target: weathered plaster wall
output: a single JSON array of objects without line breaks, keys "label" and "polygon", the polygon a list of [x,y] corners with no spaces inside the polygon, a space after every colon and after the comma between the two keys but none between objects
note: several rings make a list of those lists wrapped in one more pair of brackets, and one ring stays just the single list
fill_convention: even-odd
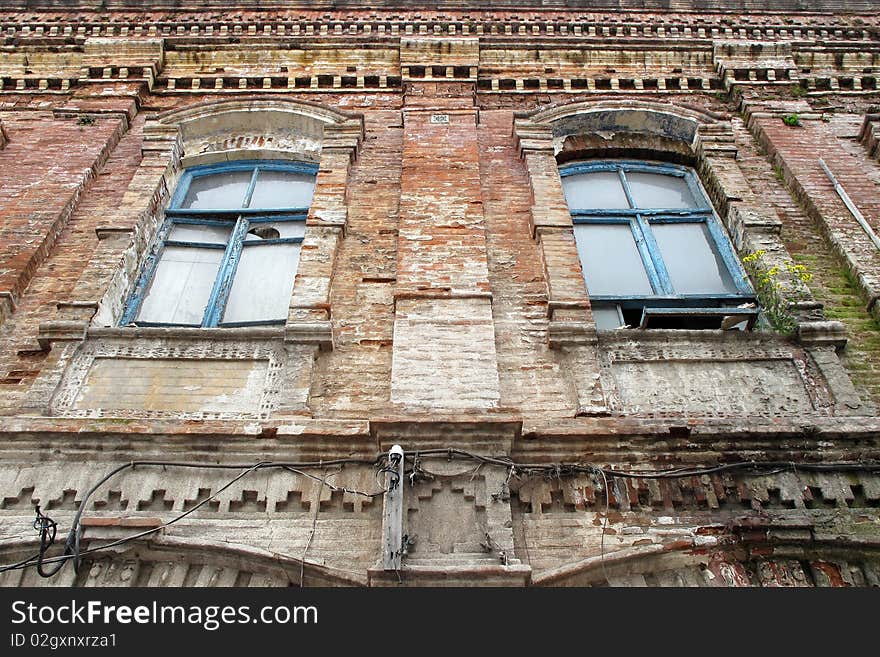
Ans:
[{"label": "weathered plaster wall", "polygon": [[[33,551],[33,504],[40,504],[66,530],[86,490],[117,465],[139,460],[170,460],[230,468],[137,466],[109,482],[85,506],[85,542],[115,539],[162,524],[204,500],[197,512],[147,539],[90,557],[87,568],[44,583],[30,570],[5,572],[2,585],[400,585],[878,585],[880,341],[876,324],[878,254],[816,164],[821,153],[874,229],[879,231],[875,137],[880,16],[857,3],[828,1],[811,13],[761,13],[758,1],[704,14],[685,2],[663,12],[528,6],[410,10],[380,4],[368,11],[313,2],[277,9],[248,7],[228,18],[201,9],[135,11],[111,2],[97,15],[87,3],[42,13],[33,3],[0,2],[0,418],[0,563]],[[740,255],[763,248],[766,267],[803,262],[815,276],[807,283],[783,276],[781,293],[795,301],[796,333],[662,330],[596,331],[556,167],[561,160],[620,156],[674,161],[695,167]],[[117,327],[121,311],[183,167],[246,157],[304,159],[321,167],[286,325],[214,330]],[[407,450],[403,531],[409,538],[402,576],[381,569],[383,491],[375,458],[397,442]],[[219,493],[230,479],[260,460],[300,465],[254,471]],[[777,463],[755,472],[736,463]],[[798,113],[802,128],[782,122]]]}]

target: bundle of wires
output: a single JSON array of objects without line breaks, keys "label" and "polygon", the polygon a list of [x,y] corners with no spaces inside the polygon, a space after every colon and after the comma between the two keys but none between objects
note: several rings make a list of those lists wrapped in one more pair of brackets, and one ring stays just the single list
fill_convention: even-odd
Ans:
[{"label": "bundle of wires", "polygon": [[[386,453],[371,460],[348,458],[314,462],[291,462],[267,461],[254,464],[227,464],[149,460],[128,462],[113,469],[88,490],[83,497],[72,521],[62,554],[50,557],[46,554],[54,544],[57,532],[57,523],[41,512],[38,505],[33,526],[39,533],[39,549],[37,553],[16,563],[0,566],[0,572],[35,566],[41,577],[52,577],[69,561],[73,561],[75,570],[79,570],[83,556],[118,546],[158,532],[191,515],[241,479],[258,470],[276,468],[314,479],[333,490],[373,498],[383,495],[399,485],[396,469]],[[142,467],[224,469],[241,469],[240,473],[189,509],[160,525],[90,549],[82,550],[80,546],[82,531],[81,519],[93,494],[108,481],[123,471]],[[674,479],[728,472],[760,477],[785,472],[825,472],[880,471],[880,463],[867,462],[816,463],[785,461],[743,461],[704,467],[690,467],[656,471],[620,470],[579,463],[517,463],[506,457],[485,456],[454,448],[438,448],[405,453],[403,458],[413,464],[408,473],[411,481],[424,472],[420,460],[425,457],[444,457],[448,460],[463,459],[508,469],[508,479],[513,475],[558,478],[589,474],[602,478],[607,502],[608,480],[614,478],[647,479]],[[377,468],[376,477],[386,472],[390,475],[388,487],[371,493],[332,484],[326,472],[322,478],[304,471],[315,467],[325,471],[329,467],[346,465],[372,466]]]}]

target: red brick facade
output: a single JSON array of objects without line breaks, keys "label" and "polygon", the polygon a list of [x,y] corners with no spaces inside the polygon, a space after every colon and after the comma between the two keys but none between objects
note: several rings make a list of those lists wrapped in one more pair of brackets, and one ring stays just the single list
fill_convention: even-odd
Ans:
[{"label": "red brick facade", "polygon": [[[876,143],[880,13],[856,1],[823,1],[811,12],[779,14],[764,1],[729,3],[730,10],[613,9],[604,3],[506,3],[475,9],[458,2],[417,9],[387,1],[367,10],[342,2],[220,11],[206,0],[181,11],[157,0],[141,11],[122,3],[71,2],[63,8],[0,0],[0,490],[1,566],[33,553],[35,503],[59,523],[57,552],[78,517],[85,547],[157,526],[157,533],[87,557],[88,567],[42,580],[31,566],[0,573],[1,585],[425,585],[880,586],[880,421],[880,251],[871,238],[880,232]],[[795,328],[776,331],[764,312],[753,331],[677,328],[598,329],[559,172],[560,164],[624,160],[691,167],[739,259],[759,251],[762,271],[778,270],[778,294]],[[286,323],[213,329],[120,325],[185,170],[248,159],[306,162],[318,169]],[[394,443],[406,450],[402,527],[389,527],[381,467]],[[821,157],[869,227],[860,225],[818,162]],[[411,541],[394,547],[402,569],[388,569],[388,541],[397,529]],[[105,474],[130,461],[166,461],[127,468],[86,497]],[[258,461],[264,464],[226,489],[223,485]]]}]

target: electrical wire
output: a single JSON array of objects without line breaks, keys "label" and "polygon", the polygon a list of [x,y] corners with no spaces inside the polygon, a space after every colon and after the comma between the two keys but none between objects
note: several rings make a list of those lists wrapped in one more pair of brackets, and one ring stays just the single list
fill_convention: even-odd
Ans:
[{"label": "electrical wire", "polygon": [[[35,527],[40,520],[40,552],[17,563],[0,566],[0,572],[24,568],[37,564],[41,572],[44,564],[57,563],[58,567],[43,577],[54,575],[64,563],[72,559],[78,569],[82,556],[115,547],[160,531],[188,516],[245,476],[259,469],[279,468],[321,481],[323,486],[349,493],[374,498],[393,490],[400,483],[398,477],[393,476],[388,488],[370,493],[333,485],[300,469],[312,467],[323,468],[335,465],[363,465],[378,466],[390,457],[383,453],[372,459],[345,458],[313,462],[266,461],[254,464],[214,463],[148,460],[128,462],[113,469],[88,490],[84,496],[73,519],[63,554],[46,559],[44,555],[54,541],[56,528],[53,521],[41,521],[39,509]],[[101,486],[124,470],[147,466],[213,469],[239,469],[243,471],[192,508],[161,525],[85,551],[80,549],[81,519],[90,498]],[[682,478],[726,472],[741,471],[758,477],[790,470],[803,472],[880,471],[880,462],[798,463],[791,461],[743,461],[704,467],[677,468],[657,471],[618,470],[579,463],[517,463],[506,457],[485,456],[454,448],[436,448],[404,453],[404,458],[410,458],[414,465],[412,477],[418,472],[426,472],[418,465],[423,456],[446,456],[449,460],[464,458],[509,469],[508,481],[513,474],[536,475],[558,478],[580,474],[601,475],[606,485],[606,521],[608,501],[607,477],[646,479]],[[385,473],[397,474],[389,463],[378,469],[376,476]]]},{"label": "electrical wire", "polygon": [[603,471],[599,471],[602,477],[605,496],[605,510],[603,516],[603,521],[600,542],[600,559],[602,570],[607,582],[610,583],[605,563],[605,536],[607,528],[607,524],[609,519],[610,505],[610,492],[608,487],[608,483],[606,475]]},{"label": "electrical wire", "polygon": [[741,461],[704,467],[678,468],[658,471],[620,470],[600,467],[592,464],[572,463],[517,463],[507,458],[482,456],[463,450],[451,448],[438,448],[409,453],[405,456],[445,455],[451,460],[458,456],[504,467],[512,467],[518,472],[526,474],[542,474],[553,477],[577,474],[586,474],[604,472],[606,476],[643,479],[681,478],[739,470],[758,470],[762,474],[772,474],[783,471],[792,470],[827,472],[836,471],[880,471],[880,462],[797,463],[793,461]]},{"label": "electrical wire", "polygon": [[[263,464],[256,464],[238,475],[187,511],[160,525],[97,547],[84,550],[79,550],[79,532],[77,531],[76,549],[72,552],[66,552],[59,556],[43,559],[41,563],[56,563],[60,566],[47,575],[40,573],[44,578],[55,574],[63,564],[72,559],[78,564],[82,556],[115,547],[157,532],[172,525],[193,513],[246,475],[259,468]],[[75,532],[76,527],[70,531]]]},{"label": "electrical wire", "polygon": [[39,575],[45,578],[49,578],[59,571],[63,564],[59,564],[53,569],[49,571],[44,570],[43,566],[45,562],[44,557],[46,552],[54,543],[57,532],[57,523],[40,511],[40,507],[38,504],[35,509],[36,518],[33,523],[34,529],[40,532],[40,546],[36,566]]},{"label": "electrical wire", "polygon": [[[369,498],[374,498],[383,495],[389,491],[383,488],[382,490],[370,493],[332,484],[321,478],[292,467],[284,466],[283,469],[317,481],[328,488],[332,491],[359,495]],[[332,476],[337,473],[333,473],[327,476]]]},{"label": "electrical wire", "polygon": [[[305,560],[313,540],[316,531],[318,514],[320,510],[320,500],[319,498],[312,511],[312,527],[307,542],[300,559],[300,588],[304,588]],[[319,481],[320,481],[322,487],[326,485],[326,480],[328,475],[326,472]]]},{"label": "electrical wire", "polygon": [[[336,459],[328,461],[310,462],[262,462],[248,465],[166,461],[133,461],[119,466],[108,473],[85,494],[74,517],[62,555],[44,559],[44,555],[54,542],[55,528],[47,541],[45,531],[41,529],[40,552],[20,562],[0,567],[0,572],[28,567],[36,563],[40,576],[50,577],[59,571],[66,562],[73,559],[76,571],[78,570],[82,556],[117,546],[160,531],[193,513],[243,477],[258,469],[278,467],[298,472],[297,468],[347,464],[376,465],[383,459],[384,455],[370,461],[360,459]],[[141,466],[151,466],[220,469],[245,469],[240,474],[190,509],[167,522],[155,527],[101,546],[84,551],[80,549],[81,529],[80,521],[91,495],[113,477],[124,470]],[[56,563],[57,567],[50,572],[43,571],[42,564]],[[37,518],[34,522],[35,529],[42,516],[37,506]],[[368,496],[374,495],[361,493]]]},{"label": "electrical wire", "polygon": [[0,568],[0,573],[30,565],[36,565],[38,573],[43,577],[47,578],[53,576],[62,566],[58,566],[50,572],[44,571],[43,564],[45,563],[44,556],[54,543],[57,532],[57,523],[53,520],[41,512],[40,505],[36,505],[35,510],[35,518],[32,524],[33,528],[40,533],[40,544],[39,551],[30,557],[16,563]]},{"label": "electrical wire", "polygon": [[21,568],[26,567],[33,564],[30,562],[35,562],[40,556],[39,552],[32,556],[15,563],[0,567],[0,573]]}]

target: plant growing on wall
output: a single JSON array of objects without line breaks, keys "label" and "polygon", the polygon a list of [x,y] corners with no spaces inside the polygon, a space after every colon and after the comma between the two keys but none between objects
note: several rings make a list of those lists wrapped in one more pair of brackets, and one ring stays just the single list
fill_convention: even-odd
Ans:
[{"label": "plant growing on wall", "polygon": [[779,278],[783,270],[803,283],[807,283],[812,280],[813,276],[804,265],[790,262],[783,267],[778,266],[766,267],[761,263],[761,258],[767,252],[762,249],[745,255],[742,260],[744,266],[755,287],[757,298],[767,322],[776,330],[787,335],[793,334],[797,328],[797,321],[790,311],[790,301],[783,293]]}]

